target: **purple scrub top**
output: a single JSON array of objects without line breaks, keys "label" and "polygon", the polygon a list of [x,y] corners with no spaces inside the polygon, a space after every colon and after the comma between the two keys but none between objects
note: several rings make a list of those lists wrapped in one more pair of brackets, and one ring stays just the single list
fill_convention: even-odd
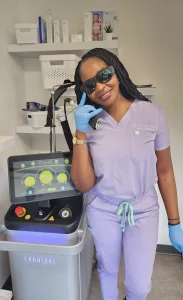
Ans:
[{"label": "purple scrub top", "polygon": [[88,147],[93,161],[94,169],[97,180],[96,187],[100,193],[112,197],[126,199],[126,200],[140,196],[145,193],[157,183],[157,173],[156,166],[157,158],[154,152],[168,148],[170,144],[169,132],[167,122],[162,108],[160,105],[142,101],[135,100],[119,123],[114,120],[104,109],[98,116],[104,119],[102,124],[98,130],[93,130],[89,125],[89,130],[87,134]]}]

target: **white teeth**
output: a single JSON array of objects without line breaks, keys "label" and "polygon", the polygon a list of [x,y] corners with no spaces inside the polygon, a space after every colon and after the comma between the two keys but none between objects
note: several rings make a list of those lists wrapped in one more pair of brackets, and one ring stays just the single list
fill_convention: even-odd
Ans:
[{"label": "white teeth", "polygon": [[102,98],[109,94],[110,92],[111,91],[108,92],[102,96],[100,97]]}]

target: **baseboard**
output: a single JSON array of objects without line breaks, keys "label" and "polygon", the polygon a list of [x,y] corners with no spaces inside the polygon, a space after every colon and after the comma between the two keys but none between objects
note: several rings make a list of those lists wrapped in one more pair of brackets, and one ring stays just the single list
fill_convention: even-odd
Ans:
[{"label": "baseboard", "polygon": [[[169,245],[164,245],[158,244],[157,247],[157,253],[167,254],[180,255],[180,254],[173,246]],[[2,289],[7,290],[12,290],[12,287],[11,276],[10,276],[5,283],[2,288]]]},{"label": "baseboard", "polygon": [[180,254],[173,246],[169,245],[164,245],[158,244],[157,247],[157,253],[168,254],[180,255]]}]

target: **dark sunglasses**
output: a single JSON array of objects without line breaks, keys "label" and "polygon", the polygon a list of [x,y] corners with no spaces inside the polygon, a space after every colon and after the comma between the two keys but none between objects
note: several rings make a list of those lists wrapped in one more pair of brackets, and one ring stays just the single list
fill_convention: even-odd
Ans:
[{"label": "dark sunglasses", "polygon": [[96,83],[105,83],[109,81],[112,77],[114,75],[115,71],[113,66],[109,66],[104,69],[98,72],[95,77],[92,78],[86,81],[82,84],[80,88],[83,93],[90,94],[94,91],[96,87]]}]

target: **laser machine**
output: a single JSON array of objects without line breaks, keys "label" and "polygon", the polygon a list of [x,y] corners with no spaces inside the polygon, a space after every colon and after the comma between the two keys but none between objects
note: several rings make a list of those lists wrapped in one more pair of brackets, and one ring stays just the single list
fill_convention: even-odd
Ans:
[{"label": "laser machine", "polygon": [[[72,152],[61,153],[53,152],[55,153],[18,156],[8,158],[8,169],[11,206],[6,214],[3,227],[3,232],[0,237],[0,250],[9,252],[10,265],[14,300],[88,300],[90,282],[93,265],[94,249],[92,237],[87,225],[84,207],[83,195],[76,189],[72,182],[70,174],[72,159]],[[64,131],[68,133],[68,125]],[[53,136],[55,142],[55,133]]]},{"label": "laser machine", "polygon": [[13,289],[14,300],[48,300],[52,299],[57,300],[87,300],[88,296],[93,263],[93,258],[94,254],[92,237],[87,227],[85,213],[83,209],[83,195],[78,192],[72,183],[70,176],[70,170],[72,161],[71,152],[67,153],[59,153],[36,155],[30,155],[10,157],[8,162],[10,185],[10,197],[12,204],[5,217],[5,230],[3,234],[6,235],[7,241],[3,241],[3,235],[1,238],[0,245],[0,249],[9,252],[10,265]]}]

